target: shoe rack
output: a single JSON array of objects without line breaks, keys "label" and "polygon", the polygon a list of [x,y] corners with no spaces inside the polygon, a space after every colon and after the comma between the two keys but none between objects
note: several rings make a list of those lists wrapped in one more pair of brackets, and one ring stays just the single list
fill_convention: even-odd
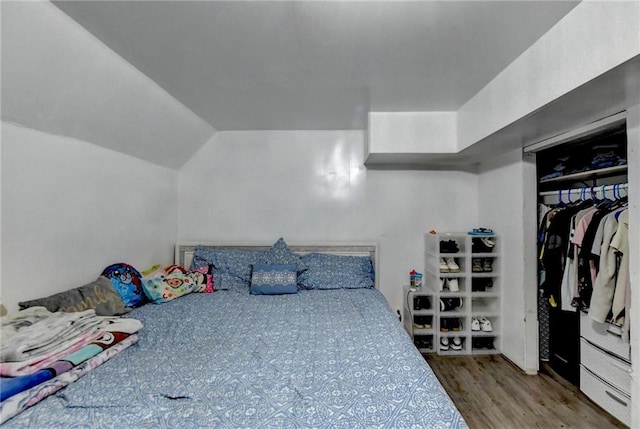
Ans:
[{"label": "shoe rack", "polygon": [[417,289],[413,289],[408,286],[403,286],[403,293],[404,300],[403,309],[403,314],[402,318],[405,329],[413,339],[415,345],[421,353],[430,353],[435,351],[436,343],[435,329],[436,315],[434,293],[431,289],[424,287]]},{"label": "shoe rack", "polygon": [[[500,237],[493,235],[493,247],[488,247],[481,242],[481,236],[473,236],[466,233],[440,233],[438,234],[425,234],[425,279],[423,289],[428,289],[433,295],[434,305],[434,336],[433,347],[440,355],[457,354],[494,354],[500,352],[501,312],[501,276]],[[446,264],[447,260],[451,261],[455,264]]]}]

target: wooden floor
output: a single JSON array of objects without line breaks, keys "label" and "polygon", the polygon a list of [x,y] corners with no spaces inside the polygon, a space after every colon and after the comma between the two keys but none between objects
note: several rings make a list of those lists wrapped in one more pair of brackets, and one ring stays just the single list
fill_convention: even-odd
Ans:
[{"label": "wooden floor", "polygon": [[549,374],[527,375],[501,355],[473,356],[440,356],[429,354],[426,359],[467,422],[471,429],[524,428],[622,428],[626,427],[608,414],[591,401],[575,387],[558,376]]}]

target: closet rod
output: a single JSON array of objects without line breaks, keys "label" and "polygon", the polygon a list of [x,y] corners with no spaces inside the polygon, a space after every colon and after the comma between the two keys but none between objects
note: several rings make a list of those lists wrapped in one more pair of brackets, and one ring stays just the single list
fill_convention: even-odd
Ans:
[{"label": "closet rod", "polygon": [[570,189],[540,192],[539,195],[541,196],[558,195],[560,194],[565,195],[575,194],[590,193],[593,189],[593,192],[604,192],[616,190],[628,189],[628,183],[620,183],[622,184],[607,185],[591,187],[574,188]]}]

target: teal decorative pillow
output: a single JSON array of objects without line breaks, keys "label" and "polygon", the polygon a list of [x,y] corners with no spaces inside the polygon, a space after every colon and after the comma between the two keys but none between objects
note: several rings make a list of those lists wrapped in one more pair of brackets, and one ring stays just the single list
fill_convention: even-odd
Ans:
[{"label": "teal decorative pillow", "polygon": [[297,266],[294,264],[254,264],[251,279],[250,293],[256,295],[272,295],[297,293]]}]

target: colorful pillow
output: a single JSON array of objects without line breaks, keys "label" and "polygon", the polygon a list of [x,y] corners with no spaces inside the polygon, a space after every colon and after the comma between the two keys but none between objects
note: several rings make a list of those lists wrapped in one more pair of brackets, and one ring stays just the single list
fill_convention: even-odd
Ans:
[{"label": "colorful pillow", "polygon": [[162,303],[167,302],[195,291],[199,287],[192,277],[185,273],[183,268],[178,266],[169,266],[169,273],[166,268],[163,275],[159,269],[151,270],[153,275],[143,278],[142,282],[144,291],[147,297],[154,303]]},{"label": "colorful pillow", "polygon": [[256,295],[273,295],[297,293],[297,264],[255,264],[253,267],[250,290],[250,293]]},{"label": "colorful pillow", "polygon": [[211,264],[206,266],[203,266],[191,271],[187,271],[187,275],[193,279],[197,286],[197,290],[193,292],[206,293],[213,293],[213,281],[212,268]]},{"label": "colorful pillow", "polygon": [[142,287],[141,274],[135,268],[128,264],[124,263],[119,263],[108,266],[102,273],[102,276],[108,277],[116,291],[127,307],[138,307],[142,305],[146,302]]},{"label": "colorful pillow", "polygon": [[260,263],[273,264],[296,264],[297,272],[301,273],[307,269],[307,267],[298,255],[294,254],[290,249],[284,239],[280,238],[265,254]]},{"label": "colorful pillow", "polygon": [[115,316],[124,314],[132,310],[127,308],[108,278],[101,276],[96,280],[83,286],[59,293],[43,298],[19,303],[20,310],[35,306],[42,306],[51,312],[61,311],[62,312],[78,312],[93,308],[98,316]]},{"label": "colorful pillow", "polygon": [[311,253],[301,257],[302,260],[309,268],[298,277],[298,284],[305,289],[337,289],[370,288],[374,287],[374,279],[373,264],[370,257],[363,257],[344,255],[334,255],[318,253]]}]

